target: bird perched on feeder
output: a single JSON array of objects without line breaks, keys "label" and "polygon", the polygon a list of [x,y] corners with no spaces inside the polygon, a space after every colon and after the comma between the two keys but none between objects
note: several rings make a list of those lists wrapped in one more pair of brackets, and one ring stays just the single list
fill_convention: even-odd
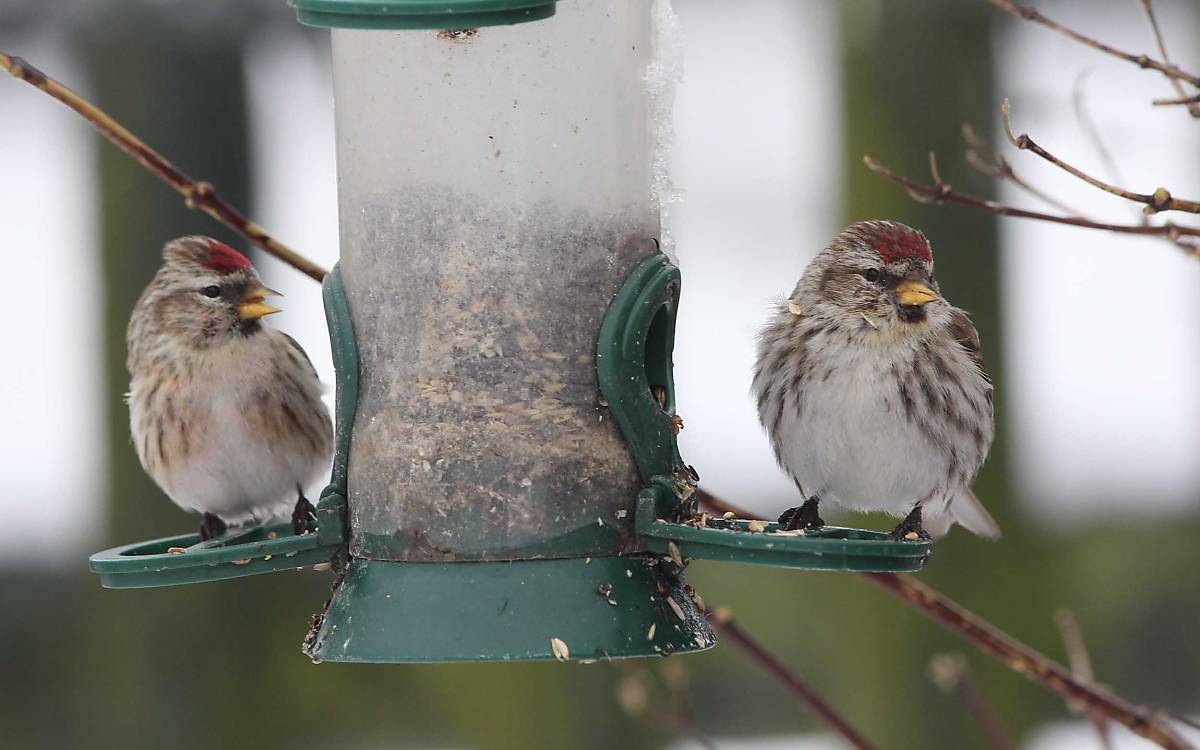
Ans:
[{"label": "bird perched on feeder", "polygon": [[311,530],[316,513],[302,491],[331,463],[332,426],[315,369],[299,344],[285,333],[263,326],[260,318],[279,310],[263,302],[265,297],[279,294],[265,287],[247,258],[227,245],[201,235],[175,239],[163,247],[164,264],[136,303],[127,330],[130,422],[135,448],[144,469],[178,506],[203,513],[201,540],[224,534],[227,524],[261,521],[285,511],[294,499],[292,523],[295,534]]},{"label": "bird perched on feeder", "polygon": [[997,538],[1001,530],[969,488],[988,451],[993,437],[992,386],[983,364],[978,335],[967,314],[944,300],[933,277],[933,252],[922,232],[891,221],[867,221],[849,225],[809,264],[789,298],[782,302],[761,332],[752,391],[779,464],[791,475],[805,501],[781,515],[780,522],[787,530],[825,525],[818,512],[821,501],[856,511],[884,511],[904,519],[890,535],[896,539],[941,536],[954,521],[978,535]]}]

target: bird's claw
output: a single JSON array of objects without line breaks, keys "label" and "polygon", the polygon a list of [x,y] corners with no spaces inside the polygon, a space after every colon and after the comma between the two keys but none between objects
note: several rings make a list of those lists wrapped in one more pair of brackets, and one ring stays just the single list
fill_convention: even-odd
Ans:
[{"label": "bird's claw", "polygon": [[888,534],[888,538],[893,541],[928,541],[932,539],[931,535],[923,529],[921,508],[918,504],[909,514],[895,529]]},{"label": "bird's claw", "polygon": [[293,534],[298,536],[315,531],[317,519],[314,506],[302,495],[300,495],[295,506],[292,516],[292,524]]},{"label": "bird's claw", "polygon": [[815,496],[808,499],[800,506],[786,510],[779,518],[778,522],[783,530],[790,531],[824,527],[825,523],[819,515],[818,508],[819,500]]},{"label": "bird's claw", "polygon": [[227,528],[226,524],[217,516],[209,513],[203,513],[202,522],[199,529],[199,538],[201,542],[222,536],[226,532]]}]

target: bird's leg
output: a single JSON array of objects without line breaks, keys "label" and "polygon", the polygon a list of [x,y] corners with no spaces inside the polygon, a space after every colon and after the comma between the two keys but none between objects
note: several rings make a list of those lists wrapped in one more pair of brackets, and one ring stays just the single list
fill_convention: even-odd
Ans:
[{"label": "bird's leg", "polygon": [[918,502],[902,522],[889,534],[889,538],[893,540],[917,539],[924,540],[931,540],[931,535],[922,528],[922,506]]},{"label": "bird's leg", "polygon": [[315,509],[311,503],[305,498],[302,487],[297,486],[298,498],[292,516],[292,523],[293,533],[298,536],[314,531],[316,519]]},{"label": "bird's leg", "polygon": [[825,526],[825,522],[819,515],[819,498],[815,495],[810,497],[800,506],[786,510],[779,518],[778,522],[784,530],[795,530],[809,528],[819,528]]},{"label": "bird's leg", "polygon": [[199,529],[199,535],[200,541],[206,541],[221,536],[226,532],[227,528],[226,524],[217,516],[209,513],[203,513],[202,522]]}]

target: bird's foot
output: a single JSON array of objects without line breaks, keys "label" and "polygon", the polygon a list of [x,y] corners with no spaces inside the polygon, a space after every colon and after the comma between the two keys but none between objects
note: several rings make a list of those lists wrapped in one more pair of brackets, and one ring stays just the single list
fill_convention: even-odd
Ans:
[{"label": "bird's foot", "polygon": [[819,515],[818,509],[819,499],[814,496],[807,499],[801,506],[789,509],[779,517],[778,522],[784,530],[792,531],[801,529],[822,527],[826,524]]},{"label": "bird's foot", "polygon": [[222,536],[226,532],[227,528],[226,524],[218,516],[208,513],[203,513],[202,522],[199,529],[199,535],[200,541],[207,541],[214,538]]},{"label": "bird's foot", "polygon": [[917,540],[928,541],[933,537],[922,528],[922,512],[921,507],[918,503],[903,521],[888,535],[890,539],[895,541],[906,540],[910,541]]},{"label": "bird's foot", "polygon": [[300,493],[292,515],[292,526],[294,535],[298,536],[315,531],[317,518],[315,514],[315,507]]}]

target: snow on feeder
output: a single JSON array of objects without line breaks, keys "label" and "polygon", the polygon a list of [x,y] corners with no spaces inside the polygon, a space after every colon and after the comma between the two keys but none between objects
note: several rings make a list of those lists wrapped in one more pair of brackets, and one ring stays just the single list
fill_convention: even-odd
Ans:
[{"label": "snow on feeder", "polygon": [[[411,661],[611,658],[685,652],[711,647],[716,640],[680,574],[684,556],[827,570],[916,570],[930,553],[925,542],[893,542],[874,532],[831,528],[803,535],[752,533],[741,520],[712,527],[694,520],[695,472],[682,461],[676,443],[672,354],[680,272],[659,250],[660,212],[656,192],[656,119],[665,113],[656,49],[670,10],[660,2],[492,0],[294,0],[301,22],[332,28],[342,259],[323,285],[337,373],[337,450],[331,483],[321,495],[316,534],[294,537],[286,527],[236,531],[209,543],[176,536],[93,555],[92,566],[113,587],[168,585],[331,563],[340,579],[305,646],[316,661]],[[168,555],[167,547],[189,545],[187,554]]]}]

